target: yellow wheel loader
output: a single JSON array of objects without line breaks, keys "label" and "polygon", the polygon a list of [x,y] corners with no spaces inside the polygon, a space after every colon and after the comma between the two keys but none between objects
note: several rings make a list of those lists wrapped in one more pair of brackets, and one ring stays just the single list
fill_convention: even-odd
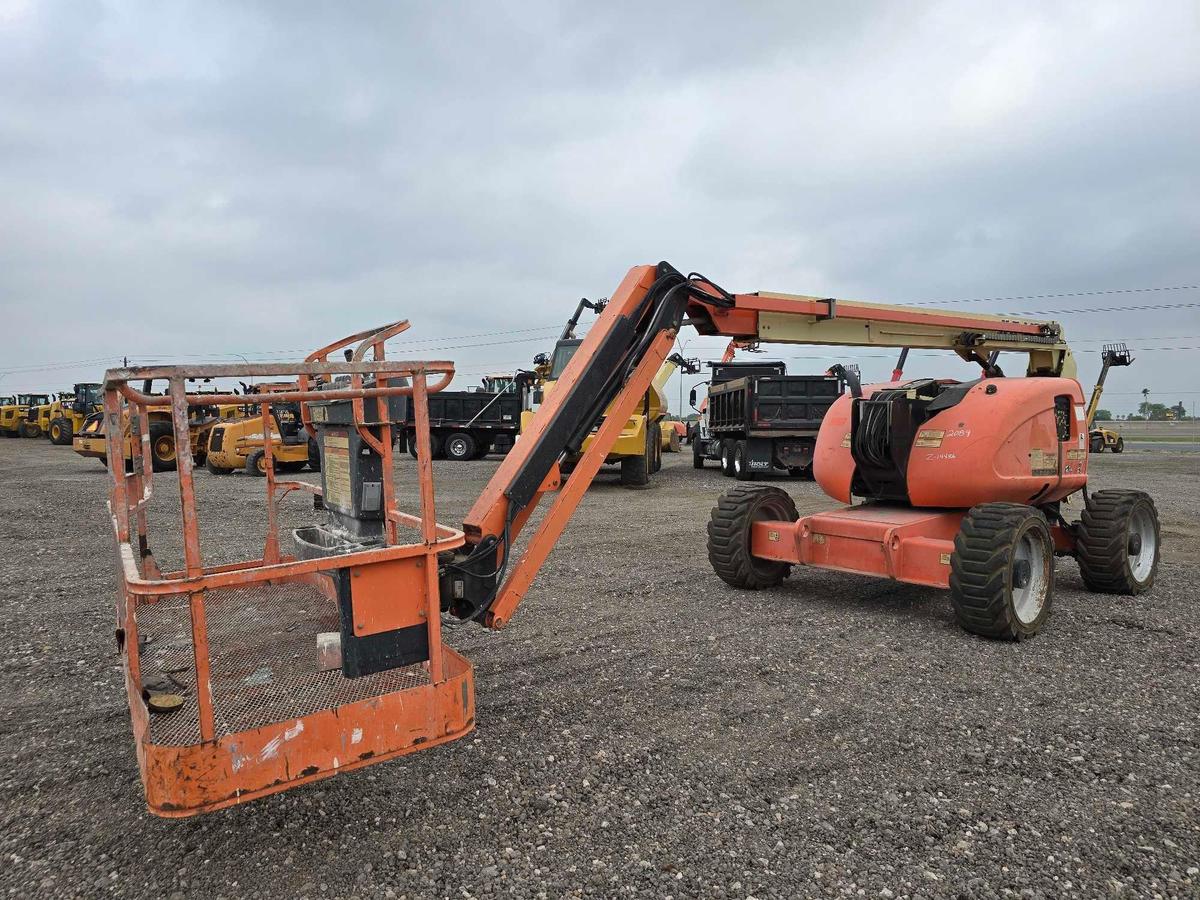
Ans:
[{"label": "yellow wheel loader", "polygon": [[30,409],[49,403],[51,397],[47,394],[20,393],[14,398],[7,398],[13,401],[0,407],[0,434],[6,437],[37,437],[40,432],[37,430],[36,419],[31,423],[26,419]]},{"label": "yellow wheel loader", "polygon": [[53,444],[64,446],[72,444],[74,435],[82,430],[87,417],[100,411],[102,386],[98,383],[76,383],[70,393],[60,393],[57,399],[46,408],[45,420],[42,426],[45,434]]},{"label": "yellow wheel loader", "polygon": [[[685,360],[678,354],[672,354],[662,365],[637,411],[630,415],[605,459],[606,465],[620,465],[620,483],[632,487],[646,486],[650,476],[660,469],[666,436],[660,423],[668,408],[663,385],[680,366],[689,371],[698,371],[698,362]],[[599,314],[605,309],[606,300],[592,301],[582,299],[566,325],[544,370],[542,389],[533,396],[543,398],[553,392],[555,384],[584,340],[575,336],[575,329],[584,309],[590,309]],[[564,468],[569,471],[573,464],[591,445],[595,433],[610,410],[602,407],[586,433],[577,436],[565,459]],[[533,416],[536,408],[522,412],[522,432]]]},{"label": "yellow wheel loader", "polygon": [[[198,405],[189,407],[189,450],[195,465],[204,465],[211,430],[220,422],[244,417],[244,407],[237,405]],[[153,408],[147,413],[150,457],[154,472],[173,471],[177,465],[177,450],[169,408]],[[107,443],[103,411],[87,416],[81,429],[73,438],[72,445],[75,452],[81,456],[99,459],[103,465],[107,465]],[[126,413],[122,418],[123,438],[123,453],[127,467],[132,465],[130,422]],[[143,393],[150,393],[150,385],[145,384]]]},{"label": "yellow wheel loader", "polygon": [[[222,475],[241,470],[252,476],[265,476],[267,468],[261,411],[259,405],[250,402],[243,408],[244,416],[238,420],[216,423],[209,432],[205,466],[211,474]],[[275,470],[286,473],[300,471],[306,466],[315,471],[320,471],[320,454],[315,442],[303,427],[298,403],[287,400],[286,393],[298,391],[298,385],[293,382],[246,386],[247,396],[279,395],[281,399],[270,401],[272,456]]]}]

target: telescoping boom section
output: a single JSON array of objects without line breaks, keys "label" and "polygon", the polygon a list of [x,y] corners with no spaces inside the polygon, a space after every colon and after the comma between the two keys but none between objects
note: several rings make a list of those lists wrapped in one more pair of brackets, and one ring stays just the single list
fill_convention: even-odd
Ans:
[{"label": "telescoping boom section", "polygon": [[[402,321],[327,345],[300,362],[111,370],[104,385],[104,413],[110,423],[131,422],[134,465],[126,472],[118,446],[110,446],[111,510],[124,575],[117,622],[144,785],[151,811],[174,817],[212,810],[461,737],[474,727],[474,682],[470,664],[442,642],[442,614],[499,629],[511,619],[630,415],[637,411],[683,325],[738,340],[949,350],[994,379],[1000,375],[999,352],[1025,354],[1027,374],[1067,384],[1075,368],[1057,323],[770,293],[731,294],[706,278],[659,263],[629,270],[545,399],[458,528],[437,524],[427,398],[450,384],[452,363],[387,360],[384,343],[408,326]],[[146,509],[153,488],[145,422],[150,409],[169,408],[180,445],[186,447],[188,406],[225,400],[186,392],[186,379],[241,377],[297,377],[303,421],[321,449],[320,485],[274,477],[269,404],[261,404],[266,461],[264,547],[254,559],[216,565],[205,561],[191,459],[181,452],[178,475],[184,559],[178,571],[163,572],[154,558]],[[913,506],[913,487],[886,467],[885,442],[875,446],[877,465],[854,490],[871,489]],[[793,516],[779,503],[760,508],[737,539],[744,548],[772,543],[776,530],[757,526],[776,519],[800,534]],[[279,539],[279,504],[302,493],[313,496],[315,522]],[[395,429],[415,421],[416,466],[396,472],[393,457]],[[772,547],[746,571],[778,573],[798,550]],[[419,509],[401,511],[395,481],[409,477]],[[540,503],[548,506],[518,553],[516,541]],[[926,547],[920,558],[921,583],[939,583],[927,570],[934,565]],[[166,383],[165,396],[133,389],[146,380]],[[871,527],[855,525],[870,555]],[[899,394],[923,397],[939,389],[913,388]],[[932,527],[941,541],[951,526],[941,520]],[[568,477],[559,466],[568,457],[576,462]],[[120,440],[120,428],[108,427],[109,443]]]}]

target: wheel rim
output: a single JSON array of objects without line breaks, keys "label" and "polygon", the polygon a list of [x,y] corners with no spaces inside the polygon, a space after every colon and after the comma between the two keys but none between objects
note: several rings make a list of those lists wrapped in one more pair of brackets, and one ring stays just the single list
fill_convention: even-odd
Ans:
[{"label": "wheel rim", "polygon": [[460,438],[454,438],[449,443],[448,450],[452,456],[462,457],[466,455],[466,443]]},{"label": "wheel rim", "polygon": [[174,443],[171,438],[165,436],[159,438],[154,445],[154,453],[157,458],[164,461],[170,461],[175,458]]},{"label": "wheel rim", "polygon": [[265,475],[266,471],[266,465],[265,456],[260,456],[257,460],[256,464],[259,472]]},{"label": "wheel rim", "polygon": [[1130,569],[1134,578],[1140,583],[1145,581],[1151,574],[1157,550],[1157,535],[1150,510],[1144,505],[1139,505],[1135,509],[1130,522],[1130,539],[1128,543]]},{"label": "wheel rim", "polygon": [[1020,622],[1027,625],[1035,621],[1044,608],[1048,584],[1046,574],[1046,549],[1038,534],[1027,530],[1020,538],[1016,546],[1013,559],[1012,598],[1014,613]]},{"label": "wheel rim", "polygon": [[53,440],[58,441],[61,437],[61,429],[56,425],[51,427],[51,436]]}]

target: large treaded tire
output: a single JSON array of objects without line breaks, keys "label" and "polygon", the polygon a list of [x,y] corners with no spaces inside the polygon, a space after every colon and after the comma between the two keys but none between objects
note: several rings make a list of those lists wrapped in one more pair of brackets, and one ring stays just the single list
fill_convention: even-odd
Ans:
[{"label": "large treaded tire", "polygon": [[[1160,528],[1157,510],[1151,497],[1143,492],[1127,490],[1105,490],[1089,494],[1076,534],[1076,557],[1084,583],[1092,592],[1131,595],[1143,594],[1153,585],[1160,559]],[[1131,554],[1131,539],[1136,532],[1141,545],[1152,536],[1153,546],[1146,549],[1149,559],[1141,553]]]},{"label": "large treaded tire", "polygon": [[775,486],[742,484],[731,488],[721,495],[711,513],[708,529],[708,556],[714,571],[723,581],[734,587],[754,590],[776,586],[790,574],[791,566],[786,563],[757,559],[751,553],[751,526],[756,521],[774,520],[794,522],[799,518],[794,502],[786,492]]},{"label": "large treaded tire", "polygon": [[[161,422],[151,422],[149,426],[149,436],[152,467],[152,471],[157,472],[174,471],[177,467],[177,461],[178,449],[175,445],[173,428],[169,423]],[[165,449],[169,438],[169,454]]]},{"label": "large treaded tire", "polygon": [[57,418],[51,422],[49,436],[52,444],[61,446],[64,445],[71,445],[73,441],[73,432],[72,423],[65,418]]},{"label": "large treaded tire", "polygon": [[210,474],[217,475],[226,475],[232,472],[231,468],[218,465],[214,462],[213,456],[210,453],[206,458],[205,467]]},{"label": "large treaded tire", "polygon": [[[1034,507],[1009,503],[984,503],[971,508],[963,518],[951,557],[950,594],[958,622],[964,630],[988,638],[1003,640],[1024,640],[1037,634],[1047,621],[1051,611],[1054,582],[1054,557],[1052,536],[1044,515]],[[1024,588],[1016,565],[1019,547],[1028,535],[1029,542],[1026,546],[1040,545],[1040,580],[1033,587],[1044,586],[1044,593],[1034,615],[1030,615],[1027,606],[1023,615],[1018,612],[1019,595]],[[1031,564],[1026,579],[1039,577]]]},{"label": "large treaded tire", "polygon": [[1117,454],[1123,453],[1124,449],[1123,437],[1119,436],[1118,437],[1112,448],[1112,453]]},{"label": "large treaded tire", "polygon": [[735,444],[733,461],[734,475],[735,479],[739,481],[755,481],[758,474],[749,467],[748,452],[748,446],[746,441],[739,441]]},{"label": "large treaded tire", "polygon": [[455,461],[467,461],[474,458],[477,448],[477,444],[474,437],[468,432],[455,432],[448,435],[444,442],[444,452],[447,459]]},{"label": "large treaded tire", "polygon": [[723,439],[720,445],[720,466],[723,475],[727,477],[734,477],[734,454],[735,442],[728,439]]}]

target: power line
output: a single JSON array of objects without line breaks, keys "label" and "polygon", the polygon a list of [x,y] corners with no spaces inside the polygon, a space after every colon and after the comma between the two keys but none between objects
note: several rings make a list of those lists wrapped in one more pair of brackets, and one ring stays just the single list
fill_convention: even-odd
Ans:
[{"label": "power line", "polygon": [[940,300],[907,301],[896,305],[936,305],[950,303],[961,303],[1010,302],[1029,300],[1052,299],[1075,297],[1176,291],[1187,290],[1200,290],[1200,284],[1186,285],[1083,291],[1010,296],[1006,297],[989,297]]}]

